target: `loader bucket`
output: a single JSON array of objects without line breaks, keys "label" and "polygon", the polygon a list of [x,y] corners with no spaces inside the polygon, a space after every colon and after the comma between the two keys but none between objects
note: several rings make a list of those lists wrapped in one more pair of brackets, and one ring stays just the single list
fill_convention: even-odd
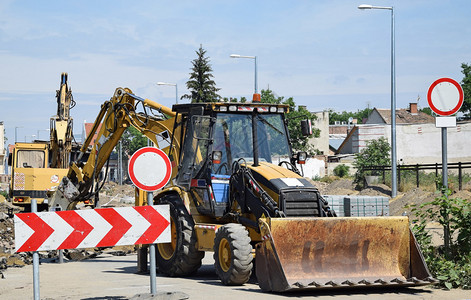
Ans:
[{"label": "loader bucket", "polygon": [[263,239],[256,247],[256,273],[260,288],[265,291],[280,292],[299,289],[382,286],[394,285],[403,286],[425,285],[437,282],[430,274],[414,237],[410,230],[407,217],[354,217],[342,218],[282,218],[260,219],[260,227]]}]

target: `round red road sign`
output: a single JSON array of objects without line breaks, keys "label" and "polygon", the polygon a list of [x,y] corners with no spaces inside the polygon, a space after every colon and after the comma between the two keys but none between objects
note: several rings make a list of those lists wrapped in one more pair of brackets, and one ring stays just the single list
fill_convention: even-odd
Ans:
[{"label": "round red road sign", "polygon": [[136,186],[142,190],[150,192],[159,190],[167,184],[170,179],[172,172],[171,162],[167,155],[160,149],[152,147],[145,147],[138,150],[132,155],[128,165],[128,171],[130,179]]},{"label": "round red road sign", "polygon": [[433,83],[429,88],[427,95],[428,103],[433,112],[439,115],[444,116],[448,116],[453,114],[457,112],[461,107],[463,103],[464,98],[464,94],[462,89],[459,83],[454,80],[450,78],[440,78]]}]

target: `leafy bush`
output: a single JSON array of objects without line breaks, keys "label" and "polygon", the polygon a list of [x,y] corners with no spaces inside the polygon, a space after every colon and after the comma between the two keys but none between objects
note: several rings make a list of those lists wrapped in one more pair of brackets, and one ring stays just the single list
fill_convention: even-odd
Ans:
[{"label": "leafy bush", "polygon": [[[448,289],[460,287],[466,289],[471,289],[471,200],[458,198],[450,199],[451,192],[448,188],[440,197],[436,197],[434,201],[417,206],[413,206],[412,212],[417,217],[413,221],[412,229],[421,248],[426,262],[433,276],[440,280],[440,285]],[[431,237],[425,228],[427,221],[436,221],[442,225],[445,233],[444,238],[444,245],[439,247],[434,247],[431,242]]]},{"label": "leafy bush", "polygon": [[336,166],[333,171],[334,175],[342,178],[343,177],[348,176],[350,167],[344,164],[342,164],[337,166]]},{"label": "leafy bush", "polygon": [[365,187],[365,175],[378,175],[373,171],[364,171],[365,167],[374,166],[389,165],[391,162],[389,154],[390,152],[390,146],[386,138],[382,137],[380,139],[367,141],[366,146],[360,153],[355,154],[355,160],[354,165],[357,169],[354,181],[359,189]]}]

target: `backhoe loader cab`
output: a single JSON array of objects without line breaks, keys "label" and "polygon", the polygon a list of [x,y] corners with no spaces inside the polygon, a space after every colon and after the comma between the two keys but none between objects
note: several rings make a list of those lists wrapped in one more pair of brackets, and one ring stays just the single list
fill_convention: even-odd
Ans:
[{"label": "backhoe loader cab", "polygon": [[248,166],[263,169],[263,165],[268,166],[282,161],[292,169],[298,172],[295,166],[284,117],[287,106],[281,105],[253,105],[233,104],[229,105],[218,103],[216,104],[195,104],[174,106],[174,110],[182,115],[186,131],[181,142],[182,146],[179,170],[176,180],[177,185],[193,192],[197,197],[198,209],[200,214],[221,217],[229,210],[229,204],[234,201],[233,196],[229,191],[229,179],[242,167]]}]

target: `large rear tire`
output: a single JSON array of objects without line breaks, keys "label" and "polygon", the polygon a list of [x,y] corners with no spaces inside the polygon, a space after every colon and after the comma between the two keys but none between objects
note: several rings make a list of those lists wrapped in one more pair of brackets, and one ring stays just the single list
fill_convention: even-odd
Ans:
[{"label": "large rear tire", "polygon": [[156,260],[158,271],[169,276],[186,276],[196,272],[201,265],[202,258],[204,257],[204,252],[196,249],[196,235],[194,231],[194,224],[193,220],[182,203],[179,197],[175,196],[166,196],[158,203],[170,205],[171,229],[171,243],[163,243],[157,244],[156,251]]},{"label": "large rear tire", "polygon": [[242,224],[231,223],[219,228],[216,234],[214,245],[214,256],[216,272],[223,284],[228,285],[241,285],[247,282],[250,278],[253,266],[252,261],[253,259],[251,241],[248,232]]}]

